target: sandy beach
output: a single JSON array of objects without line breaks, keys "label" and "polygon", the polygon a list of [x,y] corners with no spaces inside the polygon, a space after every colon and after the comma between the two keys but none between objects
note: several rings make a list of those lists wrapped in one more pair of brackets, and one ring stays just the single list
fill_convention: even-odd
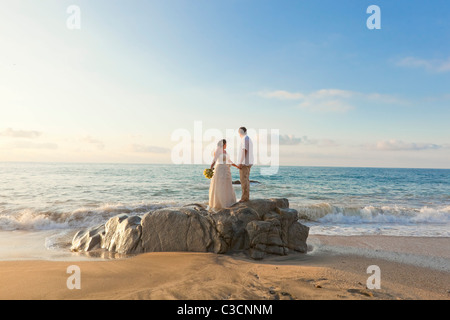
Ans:
[{"label": "sandy beach", "polygon": [[[416,300],[450,300],[450,81],[450,1],[257,1],[163,1],[67,1],[5,0],[0,11],[1,49],[0,84],[0,300],[113,300],[114,307],[67,308],[74,317],[93,316],[92,310],[113,312],[126,311],[126,317],[172,317],[172,313],[155,311],[163,305],[236,304],[290,304],[289,317],[338,317],[392,315],[390,308],[324,308],[323,302],[408,300],[417,307]],[[118,299],[148,304],[143,310],[119,307]],[[55,309],[43,308],[42,316],[68,317]],[[412,309],[401,304],[402,319]],[[29,308],[32,317],[37,318],[37,308]],[[288,320],[274,312],[274,318]],[[442,314],[434,308],[426,312]]]},{"label": "sandy beach", "polygon": [[[422,256],[434,257],[438,254],[448,263],[450,243],[450,238],[439,238],[359,237],[310,236],[311,252],[307,254],[294,254],[280,257],[276,255],[260,261],[250,260],[243,254],[184,253],[178,252],[148,253],[122,259],[82,261],[45,261],[41,260],[19,261],[0,261],[0,299],[184,299],[188,300],[256,299],[296,300],[309,299],[357,300],[364,299],[402,300],[407,299],[450,299],[450,273],[444,270],[449,266],[426,267],[397,259],[391,259],[389,255],[382,256],[363,254],[349,254],[350,249],[372,248],[372,252],[400,252]],[[69,276],[66,269],[71,265],[79,266],[81,273],[81,289],[68,290],[66,282]],[[371,274],[365,273],[369,265],[378,265],[381,271],[381,288],[369,290],[365,284]],[[348,248],[348,252],[343,251],[329,252],[330,245]]]}]

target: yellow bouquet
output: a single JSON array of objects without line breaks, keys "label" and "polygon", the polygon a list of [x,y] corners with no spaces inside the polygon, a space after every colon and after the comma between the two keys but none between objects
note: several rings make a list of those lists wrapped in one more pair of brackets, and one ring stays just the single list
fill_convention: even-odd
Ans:
[{"label": "yellow bouquet", "polygon": [[206,168],[208,169],[205,169],[203,173],[206,178],[211,179],[213,177],[214,173],[214,169]]}]

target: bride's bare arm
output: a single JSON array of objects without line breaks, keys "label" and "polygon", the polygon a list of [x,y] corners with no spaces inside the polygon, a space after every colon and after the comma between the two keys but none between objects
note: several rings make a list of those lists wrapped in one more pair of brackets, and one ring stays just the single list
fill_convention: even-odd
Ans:
[{"label": "bride's bare arm", "polygon": [[214,151],[214,156],[213,161],[211,165],[210,169],[214,169],[213,168],[216,162],[215,152]]}]

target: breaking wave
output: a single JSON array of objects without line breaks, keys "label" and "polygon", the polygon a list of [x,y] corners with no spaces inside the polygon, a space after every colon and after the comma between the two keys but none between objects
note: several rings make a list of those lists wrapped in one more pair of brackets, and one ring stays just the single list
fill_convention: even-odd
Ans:
[{"label": "breaking wave", "polygon": [[336,206],[329,203],[321,203],[305,206],[298,205],[293,207],[298,210],[300,219],[309,221],[313,221],[325,223],[346,224],[375,223],[402,223],[400,224],[420,223],[445,224],[450,223],[450,206],[444,206],[433,208],[425,206],[421,208],[410,208],[398,206],[382,206],[378,207],[374,206],[354,207],[351,206],[345,207]]},{"label": "breaking wave", "polygon": [[64,229],[73,229],[93,226],[104,223],[110,218],[116,215],[124,213],[132,215],[142,215],[153,210],[180,205],[179,203],[153,203],[149,204],[143,203],[127,205],[118,203],[116,204],[106,204],[96,207],[81,207],[71,211],[62,212],[60,211],[51,211],[31,209],[29,208],[18,210],[14,212],[9,212],[5,211],[0,213],[0,230],[41,230]]}]

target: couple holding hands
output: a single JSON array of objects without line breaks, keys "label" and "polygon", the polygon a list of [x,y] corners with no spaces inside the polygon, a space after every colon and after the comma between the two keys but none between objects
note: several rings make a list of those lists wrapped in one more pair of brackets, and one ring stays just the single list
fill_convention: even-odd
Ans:
[{"label": "couple holding hands", "polygon": [[232,185],[232,179],[230,167],[233,166],[240,170],[240,180],[242,191],[242,195],[239,202],[244,202],[249,200],[250,184],[250,169],[254,162],[253,155],[253,144],[251,140],[247,135],[247,129],[244,127],[240,127],[239,132],[241,143],[239,151],[239,156],[237,165],[232,162],[226,150],[227,143],[225,139],[219,141],[215,152],[213,161],[211,165],[211,169],[215,168],[213,176],[210,183],[209,196],[209,207],[214,210],[218,210],[232,206],[236,201],[236,195]]}]

